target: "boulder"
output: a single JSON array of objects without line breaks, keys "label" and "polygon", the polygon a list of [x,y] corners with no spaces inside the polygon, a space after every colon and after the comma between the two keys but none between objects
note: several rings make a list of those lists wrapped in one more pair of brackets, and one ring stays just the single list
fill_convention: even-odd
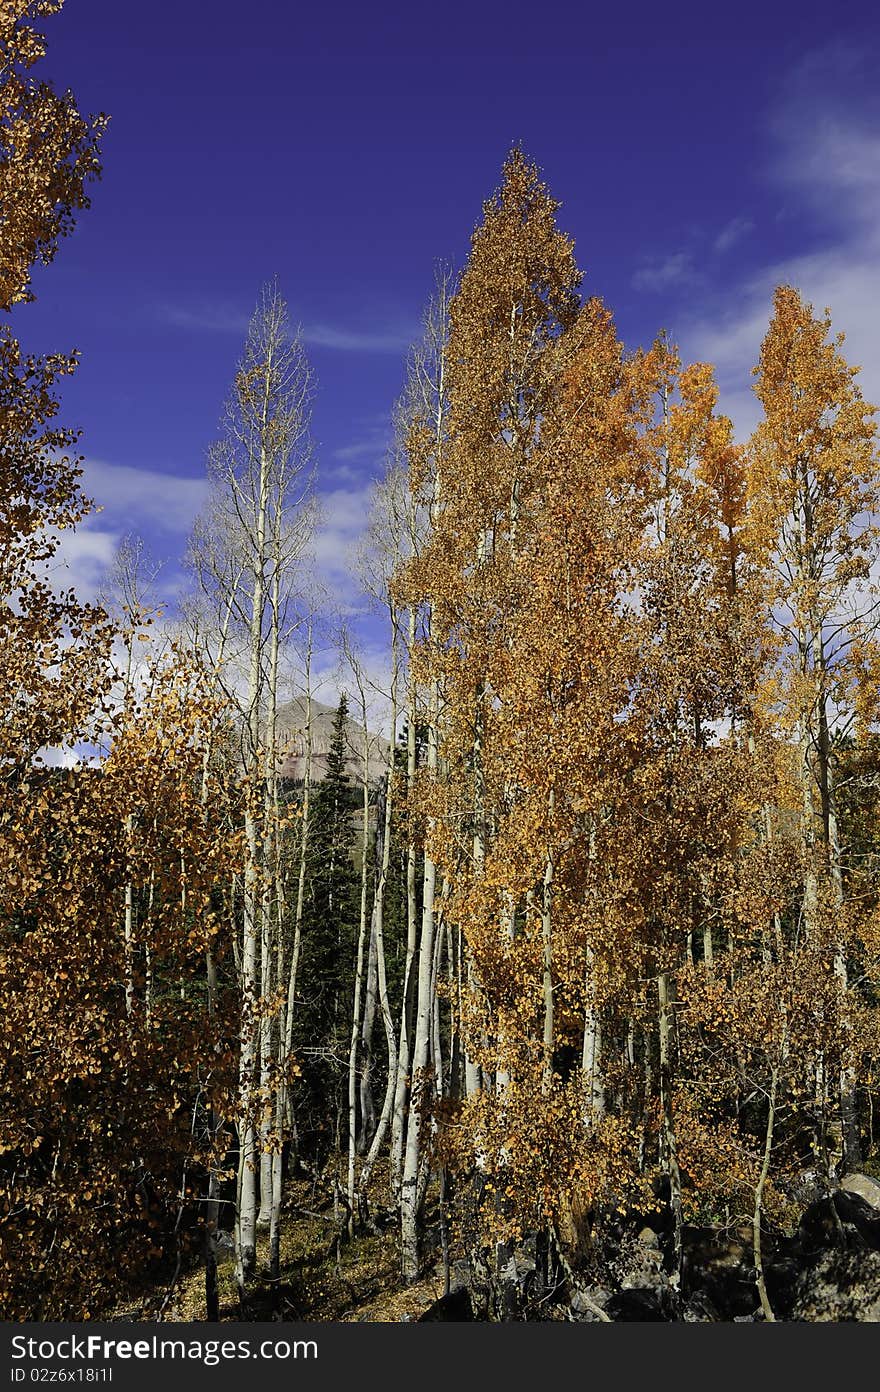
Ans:
[{"label": "boulder", "polygon": [[671,1291],[667,1288],[659,1289],[647,1289],[629,1288],[615,1293],[609,1299],[606,1309],[608,1315],[613,1321],[624,1322],[668,1322],[675,1318],[675,1301]]},{"label": "boulder", "polygon": [[880,1254],[869,1251],[832,1250],[823,1253],[814,1264],[800,1275],[796,1284],[791,1316],[793,1320],[815,1322],[880,1322]]},{"label": "boulder", "polygon": [[757,1303],[751,1244],[751,1230],[746,1228],[725,1232],[710,1228],[699,1228],[686,1225],[683,1234],[682,1294],[687,1304],[697,1298],[702,1302],[708,1302],[722,1321],[753,1314]]},{"label": "boulder", "polygon": [[612,1297],[611,1291],[601,1285],[593,1285],[580,1289],[576,1289],[571,1299],[570,1309],[576,1320],[584,1322],[601,1322],[601,1318],[596,1314],[596,1308],[605,1311]]},{"label": "boulder", "polygon": [[822,1199],[828,1193],[829,1183],[821,1171],[815,1168],[810,1168],[802,1171],[784,1187],[792,1201],[803,1209]]},{"label": "boulder", "polygon": [[796,1235],[799,1252],[808,1259],[825,1250],[834,1248],[852,1250],[869,1249],[880,1250],[880,1213],[856,1192],[842,1188],[809,1206],[801,1217]]},{"label": "boulder", "polygon": [[702,1292],[698,1292],[689,1299],[682,1307],[680,1315],[681,1320],[688,1323],[709,1322],[720,1322],[721,1317],[709,1297]]},{"label": "boulder", "polygon": [[417,1322],[436,1322],[440,1321],[459,1322],[471,1322],[473,1318],[472,1306],[467,1287],[459,1287],[436,1300],[418,1317]]},{"label": "boulder", "polygon": [[854,1173],[845,1175],[840,1182],[840,1189],[857,1196],[880,1214],[880,1181],[864,1174]]}]

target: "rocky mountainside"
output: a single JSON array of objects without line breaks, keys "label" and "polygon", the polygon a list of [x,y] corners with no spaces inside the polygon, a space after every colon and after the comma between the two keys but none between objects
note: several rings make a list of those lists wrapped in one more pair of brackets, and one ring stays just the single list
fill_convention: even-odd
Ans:
[{"label": "rocky mountainside", "polygon": [[[280,707],[277,714],[279,742],[282,750],[280,773],[282,777],[299,782],[305,780],[307,704],[305,697],[299,697]],[[330,747],[335,708],[311,699],[312,781],[321,781],[326,776],[328,751]],[[347,772],[353,783],[359,784],[362,776],[364,735],[362,726],[355,719],[348,719],[346,727],[348,754],[346,764]],[[390,748],[389,741],[382,736],[369,732],[370,782],[377,780],[385,766]]]}]

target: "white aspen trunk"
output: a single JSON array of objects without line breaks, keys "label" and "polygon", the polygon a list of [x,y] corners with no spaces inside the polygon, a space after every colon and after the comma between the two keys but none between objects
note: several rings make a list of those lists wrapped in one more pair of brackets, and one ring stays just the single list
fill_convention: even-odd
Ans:
[{"label": "white aspen trunk", "polygon": [[[495,1075],[495,1091],[498,1096],[502,1095],[510,1083],[510,1074],[505,1062],[506,1038],[500,1019],[498,1025],[497,1048]],[[509,944],[514,940],[516,907],[511,895],[505,888],[503,892],[504,902],[501,913],[501,930]],[[526,917],[529,922],[535,906],[534,891],[528,890],[526,897]]]},{"label": "white aspen trunk", "polygon": [[[417,999],[411,1083],[400,1197],[402,1275],[407,1282],[416,1281],[419,1271],[419,1173],[422,1156],[422,1112],[429,1057],[432,1016],[433,953],[434,943],[434,901],[436,882],[436,866],[426,846],[424,857],[422,923],[420,936]],[[428,772],[435,779],[437,772],[437,725],[439,701],[438,686],[434,680],[431,690],[428,735]],[[429,844],[433,826],[429,824],[427,840]]]},{"label": "white aspen trunk", "polygon": [[[221,1184],[214,1152],[223,1124],[211,1108],[208,1112],[207,1120],[212,1149],[209,1171],[205,1211],[204,1255],[205,1263],[205,1296],[207,1321],[219,1321],[219,1295],[217,1277],[217,1238],[220,1215]],[[206,954],[207,1012],[209,1020],[213,1020],[216,1012],[217,984],[216,965],[210,947]]]},{"label": "white aspen trunk", "polygon": [[361,1001],[363,986],[364,950],[366,936],[367,914],[369,823],[369,789],[370,755],[365,692],[361,684],[360,693],[364,740],[362,754],[363,761],[362,782],[363,832],[361,854],[361,880],[360,915],[348,1066],[348,1155],[347,1194],[349,1209],[349,1232],[353,1233],[354,1225],[356,1192],[355,1169],[357,1134],[357,1081],[358,1037],[361,1025]]},{"label": "white aspen trunk", "polygon": [[[366,869],[362,866],[361,910],[358,937],[352,1011],[352,1023],[348,1062],[348,1149],[347,1194],[349,1210],[348,1221],[349,1234],[353,1234],[355,1207],[355,1168],[357,1112],[357,1064],[358,1038],[360,1022],[366,928]],[[365,849],[362,857],[366,861]]]},{"label": "white aspen trunk", "polygon": [[[258,1001],[260,985],[261,899],[259,880],[259,830],[254,807],[256,791],[250,787],[246,801],[242,955],[242,995],[239,1082],[239,1150],[236,1193],[236,1217],[235,1232],[236,1278],[241,1298],[256,1266],[256,1162],[258,1145],[254,1113],[254,1074],[259,1052]],[[265,600],[266,531],[269,457],[265,444],[261,444],[250,631],[248,686],[248,729],[251,761],[256,759],[259,746],[259,723],[263,673],[261,662]]]},{"label": "white aspen trunk", "polygon": [[[285,1018],[284,1061],[285,1070],[289,1066],[293,1050],[293,1037],[297,983],[301,951],[310,822],[312,759],[312,715],[311,688],[312,624],[308,623],[305,672],[305,697],[306,719],[304,734],[305,760],[297,890],[294,918],[293,944],[287,986],[287,997]],[[293,1116],[289,1089],[285,1089],[285,1121],[293,1128]]]},{"label": "white aspen trunk", "polygon": [[[601,1060],[602,1038],[600,1013],[596,1007],[593,961],[592,951],[588,947],[586,969],[584,1025],[581,1066],[587,1110],[584,1123],[589,1125],[593,1118],[605,1114],[605,1096]],[[627,1050],[629,1062],[634,1062],[634,1042],[633,1025],[630,1021],[627,1039]]]},{"label": "white aspen trunk", "polygon": [[[270,1095],[270,1083],[272,1064],[272,1023],[265,1009],[261,1009],[259,1024],[259,1075],[260,1097],[259,1142],[259,1204],[256,1222],[258,1229],[267,1229],[271,1220],[272,1202],[272,1158],[270,1144],[273,1116],[273,1099]],[[261,924],[260,965],[261,999],[264,1003],[269,1000],[272,990],[273,949],[272,944],[272,923],[267,869],[270,863],[269,837],[263,836],[263,857],[264,879],[260,917]],[[268,809],[264,806],[264,819],[268,818]]]},{"label": "white aspen trunk", "polygon": [[[406,1084],[399,1089],[401,1122],[400,1131],[403,1152],[400,1176],[401,1261],[405,1281],[416,1281],[419,1270],[420,1171],[423,1157],[422,1112],[432,1030],[432,979],[434,954],[436,865],[428,850],[435,824],[429,819],[423,862],[422,910],[418,949],[418,971],[412,1039],[406,1027],[407,992],[404,997],[401,1039],[406,1035],[409,1072],[409,1102],[404,1129],[402,1115]],[[430,377],[434,424],[433,485],[429,507],[430,527],[435,529],[441,505],[443,484],[443,455],[446,419],[446,387],[448,308],[448,283],[441,282],[432,344],[434,373]],[[435,675],[429,688],[427,772],[433,783],[437,782],[440,702],[439,683]],[[408,855],[408,946],[410,973],[414,962],[416,945],[415,856],[412,846]],[[408,777],[411,790],[415,772],[415,693],[410,688],[411,747],[408,743]],[[410,653],[415,636],[415,611],[410,612]],[[427,613],[427,626],[430,635],[432,615]]]},{"label": "white aspen trunk", "polygon": [[[472,1098],[482,1090],[482,1079],[480,1066],[475,1062],[467,1042],[467,1034],[465,1034],[465,1093],[467,1098]],[[466,989],[469,997],[473,995],[477,988],[476,980],[470,955],[465,943],[464,947],[466,962]]]},{"label": "white aspen trunk", "polygon": [[[283,998],[277,1025],[277,1043],[274,1103],[274,1125],[275,1133],[270,1176],[272,1198],[271,1203],[269,1239],[269,1264],[270,1278],[274,1283],[276,1310],[280,1312],[280,1244],[284,1170],[283,1155],[286,1115],[286,1084],[284,1074],[286,1062],[285,1046],[288,1030],[286,1015],[287,999]],[[286,901],[282,843],[277,767],[273,782],[273,816],[275,860],[274,873],[276,917],[275,922],[276,946],[276,989],[280,992],[284,989],[286,966],[285,941]]]},{"label": "white aspen trunk", "polygon": [[775,1322],[775,1316],[767,1292],[762,1250],[763,1195],[769,1174],[775,1130],[777,1098],[781,1070],[785,1065],[788,1055],[788,1023],[786,1019],[781,1042],[779,1060],[772,1069],[770,1090],[768,1100],[768,1113],[762,1164],[755,1190],[755,1201],[752,1221],[754,1270],[761,1306],[765,1321]]},{"label": "white aspen trunk", "polygon": [[[431,972],[431,1010],[429,1048],[429,1077],[433,1084],[433,1095],[438,1101],[443,1095],[443,1062],[441,1041],[438,984],[440,973],[442,947],[445,936],[445,905],[449,891],[449,883],[444,875],[440,895],[440,906],[435,915],[434,949]],[[427,1148],[423,1146],[419,1161],[416,1207],[419,1214],[422,1210],[430,1177]],[[431,1140],[435,1138],[437,1130],[436,1118],[432,1116],[430,1126]]]},{"label": "white aspen trunk", "polygon": [[[193,552],[203,592],[212,601],[220,598],[222,618],[217,673],[233,615],[247,626],[246,691],[240,707],[243,716],[242,763],[248,784],[244,813],[244,845],[241,868],[241,924],[239,936],[234,889],[227,902],[240,989],[238,1091],[235,1120],[238,1137],[238,1160],[235,1191],[235,1270],[241,1301],[256,1261],[256,1211],[258,1154],[267,1149],[273,1127],[272,1082],[277,1070],[277,1029],[261,1008],[267,990],[276,986],[275,941],[270,877],[273,866],[272,820],[274,764],[273,710],[277,701],[277,652],[280,588],[310,526],[311,477],[306,477],[309,371],[298,337],[290,332],[286,308],[273,285],[265,286],[249,328],[244,353],[227,403],[224,434],[210,452],[211,496],[193,534]],[[272,705],[266,765],[262,762],[260,733],[266,682],[263,651],[268,607],[272,617],[269,687]],[[263,1168],[262,1196],[264,1203],[273,1185],[271,1166]],[[259,1074],[268,1103],[262,1111],[256,1085]]]},{"label": "white aspen trunk", "polygon": [[[145,1027],[147,1032],[151,1031],[153,1023],[153,1008],[154,980],[153,959],[149,941],[145,941],[144,945],[145,963],[144,1014]],[[155,866],[150,871],[146,916],[146,930],[148,933],[151,926],[155,892]]]},{"label": "white aspen trunk", "polygon": [[[836,907],[842,912],[845,899],[838,825],[838,805],[835,772],[827,706],[825,645],[820,625],[815,623],[813,635],[813,649],[817,659],[820,685],[818,704],[818,738],[816,742],[819,767],[819,781],[822,804],[826,859]],[[848,970],[844,946],[838,937],[835,944],[833,966],[841,997],[841,1044],[844,1057],[838,1079],[839,1104],[845,1169],[858,1170],[863,1161],[854,1071],[846,1059],[851,1033],[848,996],[849,990]]]},{"label": "white aspen trunk", "polygon": [[375,939],[377,976],[380,1007],[385,1031],[388,1060],[386,1090],[380,1115],[359,1179],[359,1193],[365,1197],[370,1175],[390,1124],[397,1089],[398,1069],[397,1040],[388,992],[384,936],[384,901],[390,866],[393,803],[395,782],[395,735],[397,723],[397,696],[399,668],[395,606],[390,605],[392,640],[392,666],[390,723],[391,737],[385,783],[384,813],[381,831],[381,856],[373,902],[373,934]]},{"label": "white aspen trunk", "polygon": [[378,992],[378,975],[376,921],[375,912],[370,915],[370,925],[364,1005],[361,1029],[361,1065],[359,1071],[360,1124],[358,1129],[357,1150],[360,1155],[368,1148],[375,1132],[376,1116],[372,1088],[373,1056],[373,1038]]},{"label": "white aspen trunk", "polygon": [[712,966],[714,959],[714,949],[711,922],[711,918],[707,918],[703,928],[703,949],[704,961],[707,966]]},{"label": "white aspen trunk", "polygon": [[[396,1077],[391,1128],[391,1195],[399,1203],[405,1123],[405,1111],[408,1091],[411,1048],[410,1005],[411,995],[411,976],[417,943],[416,854],[414,841],[410,831],[406,851],[406,900],[407,942],[403,978]],[[416,636],[416,611],[410,607],[408,619],[408,650],[410,657],[407,688],[407,800],[411,802],[415,783],[416,765],[416,694],[411,662]]]},{"label": "white aspen trunk", "polygon": [[[125,885],[124,898],[124,971],[126,1016],[130,1018],[134,1011],[135,998],[134,985],[134,928],[133,887],[130,874],[130,864],[134,830],[134,817],[130,814],[125,817],[125,827],[128,867],[129,871]],[[131,676],[133,657],[133,633],[129,631],[126,641],[126,665],[123,690],[123,709],[127,709],[131,688]],[[130,615],[130,622],[134,623],[134,616]]]},{"label": "white aspen trunk", "polygon": [[[220,1217],[221,1184],[215,1151],[223,1130],[223,1118],[217,1116],[211,1107],[208,1113],[208,1127],[212,1147],[209,1165],[205,1213],[205,1232],[204,1243],[206,1319],[215,1322],[219,1320],[219,1293],[217,1275],[217,1240]],[[215,1019],[217,1004],[217,968],[212,948],[208,946],[205,956],[206,982],[206,1007],[209,1020]],[[217,660],[213,669],[216,675],[222,663],[233,608],[234,592],[227,596],[224,618],[221,626]],[[203,753],[200,795],[201,807],[205,807],[208,800],[208,779],[212,749],[211,738],[206,741]],[[151,873],[150,894],[151,907],[153,896],[153,877]]]},{"label": "white aspen trunk", "polygon": [[[125,885],[124,955],[125,989],[125,1005],[127,1017],[131,1017],[134,1011],[134,955],[133,940],[134,936],[133,887],[130,879]],[[134,824],[133,816],[129,815],[125,820],[127,843],[130,847],[133,838]]]},{"label": "white aspen trunk", "polygon": [[815,860],[815,812],[813,800],[812,775],[810,756],[810,734],[807,717],[804,712],[800,718],[799,740],[801,789],[801,843],[804,866],[804,887],[803,914],[805,934],[808,940],[814,937],[818,926],[818,885]]},{"label": "white aspen trunk", "polygon": [[433,1003],[431,1027],[431,1072],[433,1077],[435,1094],[438,1099],[443,1096],[444,1070],[442,1044],[439,983],[441,970],[441,958],[445,934],[442,930],[442,921],[438,923],[435,937],[434,958],[432,970],[432,999]]},{"label": "white aspen trunk", "polygon": [[[268,999],[276,984],[281,985],[281,977],[277,974],[278,958],[282,951],[283,926],[277,917],[280,898],[280,872],[277,721],[280,642],[281,556],[281,501],[275,498],[272,526],[271,582],[269,600],[270,633],[267,693],[268,702],[264,760],[264,817],[263,862],[265,868],[272,867],[272,875],[265,873],[262,912],[262,945],[263,955],[262,990],[264,999]],[[263,1011],[260,1031],[262,1114],[260,1132],[260,1204],[257,1226],[271,1228],[273,1213],[280,1210],[280,1193],[275,1197],[273,1178],[276,1166],[272,1137],[277,1113],[277,1043],[283,1035],[284,1023]],[[273,893],[276,913],[273,917]]]},{"label": "white aspen trunk", "polygon": [[[554,866],[552,852],[548,850],[542,889],[541,926],[543,969],[542,989],[544,1008],[542,1051],[542,1089],[545,1093],[550,1090],[553,1072],[553,1057],[555,1042],[553,982],[552,905]],[[551,791],[550,800],[550,812],[552,818],[554,799]]]},{"label": "white aspen trunk", "polygon": [[[483,689],[481,685],[477,692],[477,703],[473,749],[474,777],[474,828],[472,842],[472,872],[475,878],[482,876],[485,862],[486,844],[485,801],[485,788],[482,761],[483,735]],[[466,1093],[469,1098],[477,1094],[482,1088],[481,1068],[475,1063],[466,1044],[465,1061]],[[477,991],[478,985],[470,953],[466,945],[468,991],[471,996]],[[478,564],[485,562],[487,542],[484,532],[478,550]]]},{"label": "white aspen trunk", "polygon": [[677,1286],[680,1279],[682,1255],[682,1213],[681,1182],[672,1101],[671,1032],[671,1010],[668,975],[664,972],[658,976],[659,1026],[659,1072],[665,1167],[670,1185],[670,1206],[673,1218],[673,1268],[672,1283]]}]

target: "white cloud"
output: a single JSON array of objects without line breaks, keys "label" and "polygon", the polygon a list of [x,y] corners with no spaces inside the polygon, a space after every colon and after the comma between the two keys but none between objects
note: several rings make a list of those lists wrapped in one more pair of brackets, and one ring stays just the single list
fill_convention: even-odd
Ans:
[{"label": "white cloud", "polygon": [[342,461],[348,461],[366,458],[373,458],[383,453],[387,445],[387,436],[377,431],[375,435],[339,448],[334,451],[334,459]]},{"label": "white cloud", "polygon": [[309,549],[318,579],[328,591],[333,601],[344,613],[353,614],[363,610],[366,600],[356,575],[355,555],[369,517],[371,483],[361,482],[353,487],[339,487],[320,494],[322,519]]},{"label": "white cloud", "polygon": [[[300,324],[299,329],[303,342],[314,347],[344,352],[379,353],[401,353],[406,351],[419,332],[415,325],[382,326],[367,330],[321,321]],[[188,305],[163,302],[153,307],[154,317],[170,327],[190,332],[229,335],[243,340],[248,332],[250,316],[228,302],[217,300]]]},{"label": "white cloud", "polygon": [[73,768],[79,763],[79,757],[75,750],[67,746],[53,746],[42,749],[37,756],[37,762],[41,763],[50,768]]},{"label": "white cloud", "polygon": [[656,292],[660,292],[686,284],[692,284],[700,278],[694,267],[691,255],[687,252],[678,252],[658,261],[649,262],[636,271],[632,278],[632,284],[635,289]]},{"label": "white cloud", "polygon": [[50,583],[57,590],[73,588],[78,598],[84,600],[93,600],[99,592],[111,565],[120,538],[119,533],[102,529],[86,521],[73,530],[66,530],[60,534],[58,548],[48,565]]},{"label": "white cloud", "polygon": [[[876,307],[880,300],[880,128],[813,106],[800,93],[800,76],[793,83],[794,94],[773,122],[779,147],[770,173],[774,184],[796,203],[786,210],[825,224],[820,247],[768,263],[726,288],[702,313],[683,322],[678,335],[686,357],[716,364],[724,409],[732,416],[741,439],[754,427],[760,410],[751,388],[751,373],[770,319],[773,289],[784,282],[795,286],[818,314],[830,308],[833,331],[846,333],[844,351],[849,362],[862,368],[858,381],[867,401],[880,402],[880,339]],[[817,54],[805,68],[815,76],[822,56]]]},{"label": "white cloud", "polygon": [[301,331],[304,343],[323,348],[348,352],[381,353],[404,353],[417,335],[417,331],[404,329],[381,331],[377,332],[356,330],[322,323],[304,324]]},{"label": "white cloud", "polygon": [[[161,543],[166,539],[175,558],[181,552],[184,539],[206,497],[207,480],[89,459],[84,462],[83,490],[97,508],[75,527],[59,534],[59,546],[48,567],[52,585],[59,589],[73,587],[81,599],[95,599],[105,582],[119,542],[127,534],[145,534]],[[176,567],[160,574],[157,585],[160,597],[167,598],[175,591],[177,580]]]},{"label": "white cloud", "polygon": [[722,256],[754,229],[754,224],[750,219],[742,216],[736,216],[729,221],[716,236],[712,247],[716,253]]},{"label": "white cloud", "polygon": [[148,468],[139,468],[91,459],[84,463],[83,489],[102,510],[102,518],[113,521],[120,531],[139,531],[141,523],[147,522],[150,528],[173,534],[186,534],[196,515],[205,502],[208,486],[205,476],[185,476]]},{"label": "white cloud", "polygon": [[164,302],[156,306],[154,312],[156,318],[169,326],[193,332],[205,332],[236,335],[242,337],[246,335],[249,323],[249,316],[229,305],[221,302],[211,303],[206,302],[192,307]]}]

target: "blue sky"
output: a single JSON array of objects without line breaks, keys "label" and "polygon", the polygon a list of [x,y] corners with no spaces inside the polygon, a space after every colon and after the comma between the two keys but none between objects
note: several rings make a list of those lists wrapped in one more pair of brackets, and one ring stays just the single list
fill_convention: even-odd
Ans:
[{"label": "blue sky", "polygon": [[437,257],[463,262],[472,230],[512,141],[521,141],[563,204],[559,222],[574,237],[587,291],[607,299],[629,344],[646,342],[664,325],[688,355],[717,361],[727,404],[743,432],[755,419],[749,383],[775,282],[791,278],[846,331],[869,398],[880,399],[880,98],[876,95],[880,16],[863,0],[832,19],[829,5],[748,2],[730,6],[585,3],[291,4],[276,0],[153,0],[145,6],[111,0],[68,0],[62,15],[44,22],[51,49],[45,68],[89,110],[109,112],[104,179],[53,266],[35,276],[38,301],[13,316],[22,341],[35,350],[80,348],[82,367],[63,392],[64,418],[83,427],[88,487],[105,509],[64,546],[71,580],[93,591],[120,535],[136,529],[167,562],[166,584],[173,588],[188,526],[203,494],[204,461],[261,282],[274,274],[303,330],[318,382],[313,429],[328,520],[320,548],[323,567],[351,604],[358,598],[344,580],[346,548],[359,533],[368,483],[380,470],[390,408],[402,385],[405,346],[415,336]]}]

